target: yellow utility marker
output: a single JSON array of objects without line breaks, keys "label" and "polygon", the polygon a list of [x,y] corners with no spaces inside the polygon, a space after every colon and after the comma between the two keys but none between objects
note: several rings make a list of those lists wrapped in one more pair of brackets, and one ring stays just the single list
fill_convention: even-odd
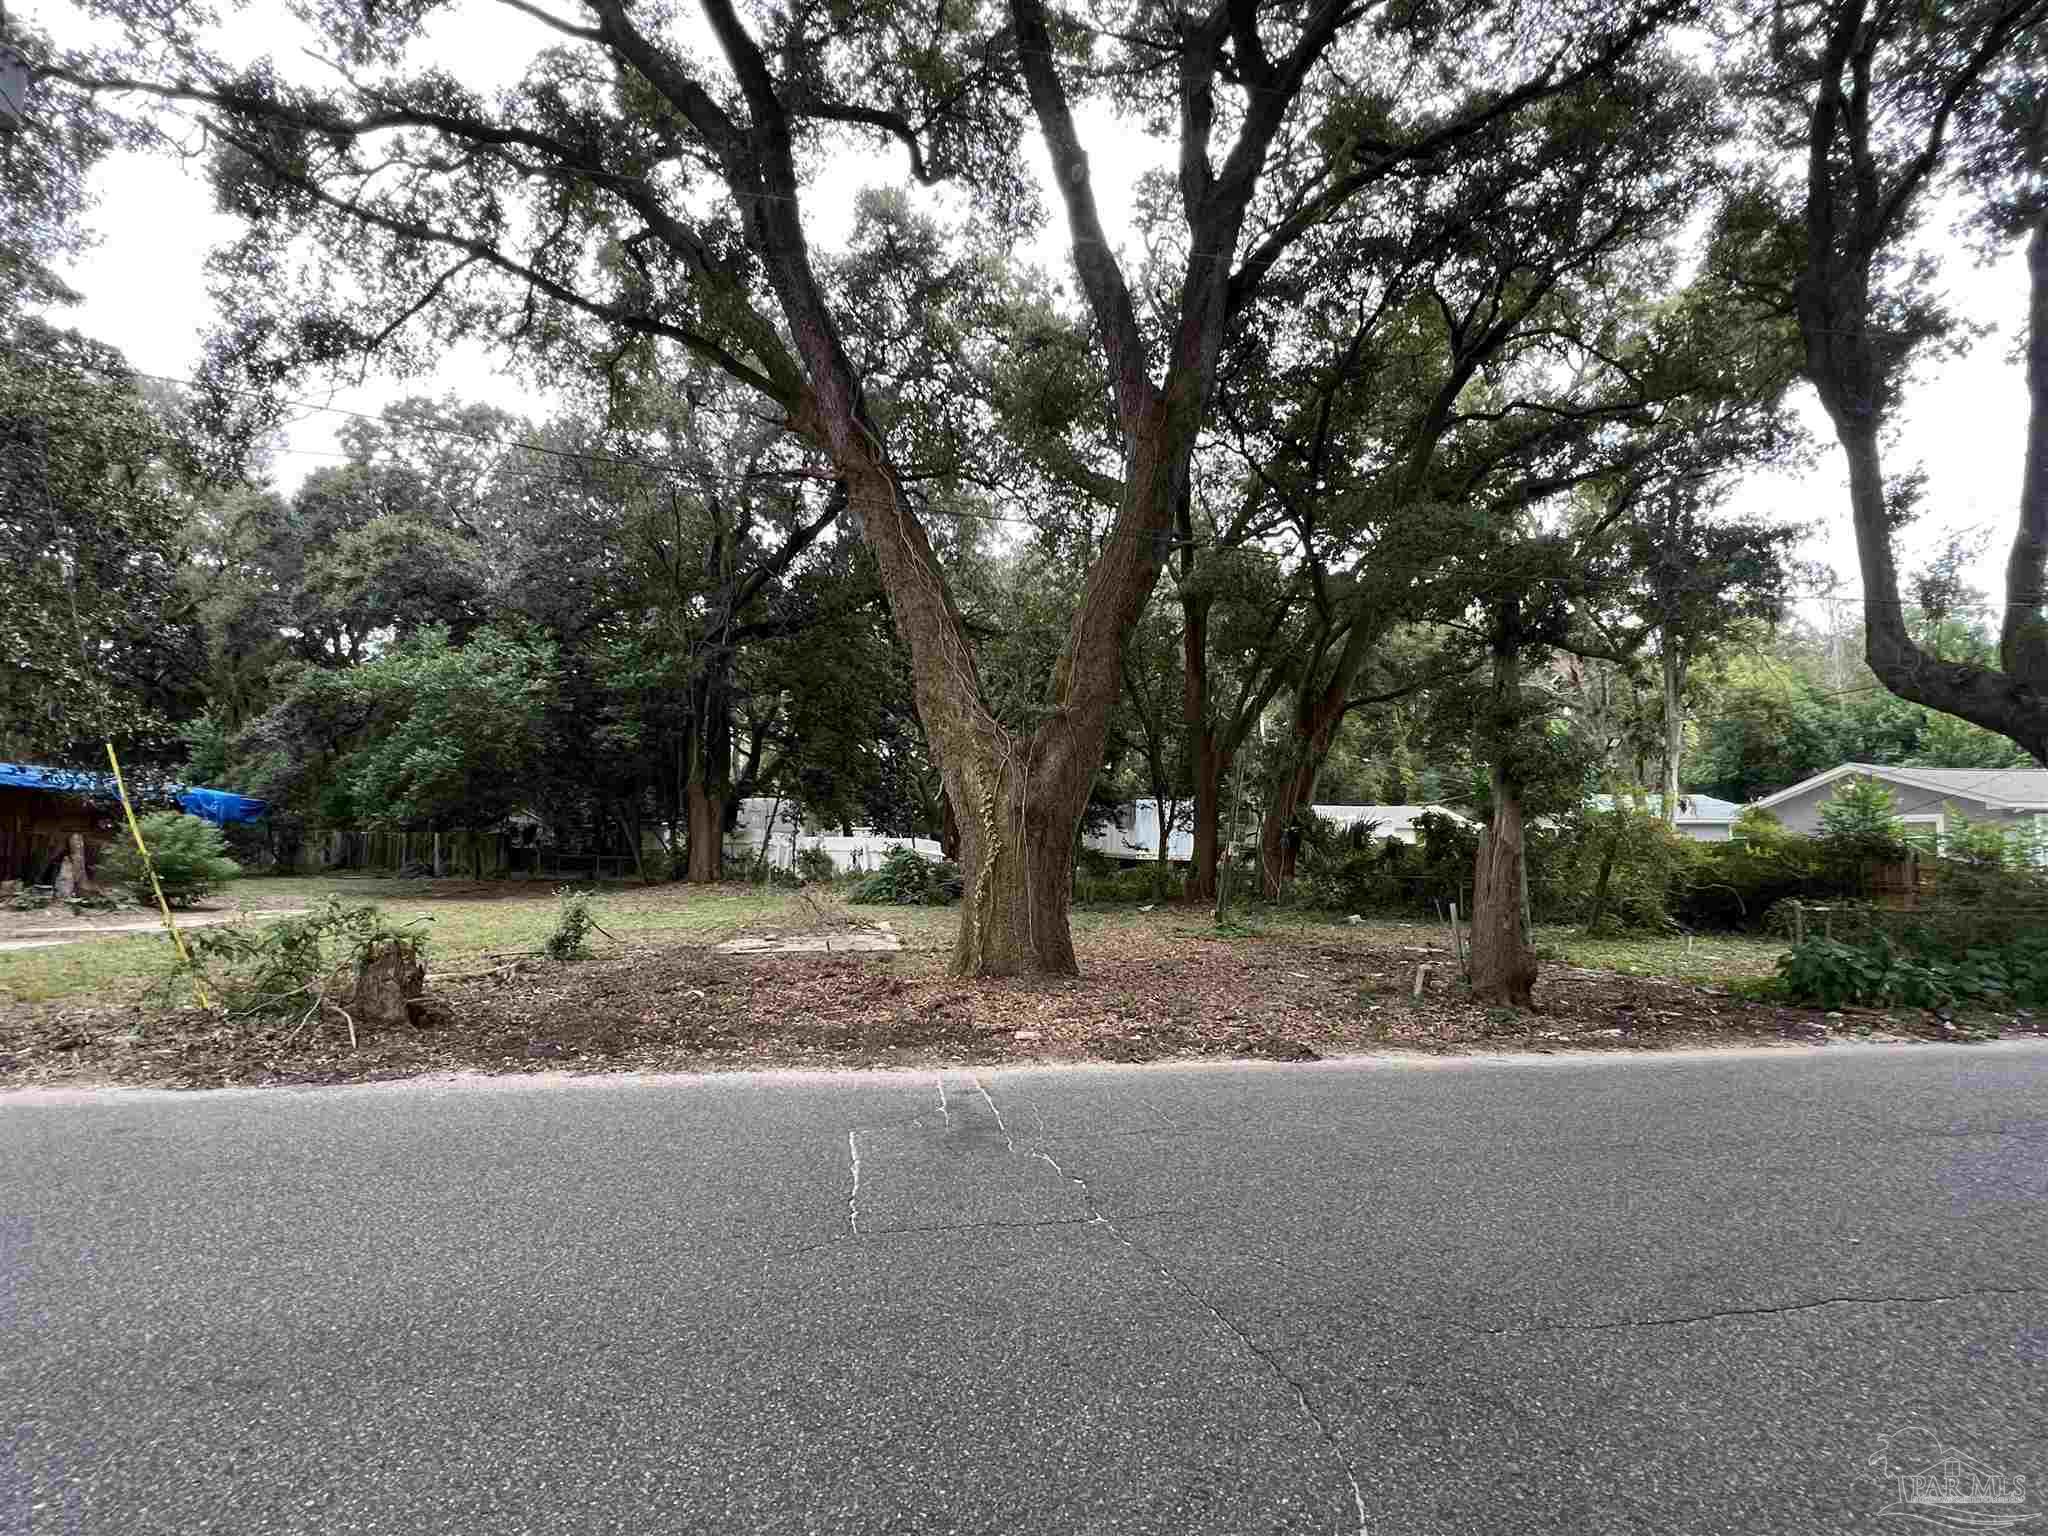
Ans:
[{"label": "yellow utility marker", "polygon": [[[120,767],[112,743],[107,742],[107,753],[132,837],[140,855],[168,931],[182,961],[188,969],[192,969],[190,956],[158,881],[151,856],[141,833],[128,796]],[[209,1006],[206,993],[197,972],[192,970],[195,1000],[202,1009]]]}]

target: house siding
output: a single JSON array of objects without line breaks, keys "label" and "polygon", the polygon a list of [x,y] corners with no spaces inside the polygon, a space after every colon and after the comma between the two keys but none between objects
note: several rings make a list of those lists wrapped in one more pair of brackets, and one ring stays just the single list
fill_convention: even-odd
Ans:
[{"label": "house siding", "polygon": [[[1895,810],[1909,818],[1943,816],[1943,831],[1959,814],[1973,823],[2010,829],[2031,823],[2032,815],[1990,808],[1983,800],[1963,794],[1943,794],[1906,785],[1890,784]],[[1834,796],[1843,779],[1817,786],[1767,809],[1789,830],[1813,836],[1822,830],[1821,809]]]}]

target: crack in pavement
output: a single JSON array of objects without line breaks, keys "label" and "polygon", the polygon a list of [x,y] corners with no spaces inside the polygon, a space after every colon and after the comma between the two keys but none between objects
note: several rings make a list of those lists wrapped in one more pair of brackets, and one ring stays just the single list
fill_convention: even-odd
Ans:
[{"label": "crack in pavement", "polygon": [[1417,1318],[1435,1322],[1473,1334],[1492,1337],[1520,1336],[1556,1332],[1591,1332],[1694,1325],[1739,1318],[1786,1315],[1840,1306],[1920,1305],[1939,1304],[1991,1296],[2048,1295],[2048,1291],[2038,1287],[1983,1287],[1952,1293],[1917,1296],[1837,1296],[1780,1304],[1716,1309],[1700,1313],[1661,1318],[1623,1319],[1601,1322],[1565,1322],[1547,1321],[1512,1327],[1489,1327],[1431,1314],[1410,1314]]},{"label": "crack in pavement", "polygon": [[1018,1150],[1001,1112],[977,1075],[971,1079],[976,1089],[989,1109],[1000,1131],[1004,1136],[1007,1148],[1012,1154],[1016,1154]]},{"label": "crack in pavement", "polygon": [[[1085,1217],[1080,1224],[1100,1226],[1118,1243],[1147,1261],[1161,1278],[1209,1316],[1276,1379],[1290,1390],[1304,1418],[1313,1426],[1343,1472],[1351,1494],[1358,1522],[1358,1536],[1369,1536],[1369,1522],[1358,1477],[1325,1417],[1313,1404],[1304,1385],[1283,1367],[1275,1355],[1260,1345],[1155,1254],[1126,1233],[1100,1209],[1088,1180],[1069,1173],[1042,1145],[1025,1154],[1045,1162],[1063,1180],[1074,1185],[1079,1192]],[[998,1108],[978,1076],[973,1081],[997,1120],[1012,1154],[1019,1152]],[[1026,1100],[1038,1122],[1041,1144],[1048,1138],[1044,1113],[1035,1100]]]},{"label": "crack in pavement", "polygon": [[847,1137],[851,1176],[851,1186],[847,1199],[849,1230],[854,1237],[860,1237],[858,1206],[860,1183],[860,1164],[855,1131],[849,1130]]}]

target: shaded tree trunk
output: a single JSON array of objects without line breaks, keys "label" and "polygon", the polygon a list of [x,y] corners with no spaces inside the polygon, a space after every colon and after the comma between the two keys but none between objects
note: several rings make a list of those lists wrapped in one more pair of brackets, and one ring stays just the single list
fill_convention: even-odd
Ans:
[{"label": "shaded tree trunk", "polygon": [[1214,901],[1217,889],[1221,793],[1229,762],[1221,749],[1211,710],[1207,652],[1208,621],[1213,598],[1207,593],[1184,590],[1182,594],[1183,622],[1183,722],[1188,744],[1193,804],[1191,865],[1185,895],[1193,901]]},{"label": "shaded tree trunk", "polygon": [[714,791],[702,778],[693,776],[687,787],[687,856],[686,879],[692,883],[713,884],[721,880],[725,816],[727,805],[726,797]]},{"label": "shaded tree trunk", "polygon": [[1324,686],[1318,691],[1298,691],[1291,738],[1291,769],[1282,779],[1266,811],[1261,830],[1261,861],[1264,895],[1276,898],[1295,869],[1295,841],[1285,835],[1300,808],[1312,803],[1316,785],[1347,711],[1349,691],[1372,653],[1380,627],[1361,621],[1353,623]]},{"label": "shaded tree trunk", "polygon": [[1260,837],[1262,890],[1269,899],[1278,897],[1295,872],[1298,840],[1288,835],[1299,810],[1312,802],[1320,772],[1345,713],[1344,698],[1349,679],[1334,681],[1321,693],[1298,705],[1293,729],[1291,767],[1283,776],[1264,812]]},{"label": "shaded tree trunk", "polygon": [[1522,887],[1525,850],[1521,785],[1516,773],[1512,743],[1520,718],[1522,636],[1519,603],[1511,599],[1498,608],[1494,622],[1492,716],[1486,732],[1490,754],[1491,822],[1481,842],[1475,868],[1471,933],[1471,983],[1474,996],[1482,1001],[1520,1008],[1531,1007],[1538,966],[1523,921]]},{"label": "shaded tree trunk", "polygon": [[1679,809],[1680,770],[1683,748],[1684,717],[1681,700],[1681,665],[1676,642],[1668,630],[1663,637],[1662,654],[1662,674],[1664,725],[1664,752],[1661,814],[1667,827],[1675,827]]},{"label": "shaded tree trunk", "polygon": [[685,878],[691,883],[714,884],[723,878],[723,848],[728,812],[735,802],[732,778],[732,733],[729,652],[709,656],[689,685],[690,716],[686,758],[685,806],[687,821],[687,861]]}]

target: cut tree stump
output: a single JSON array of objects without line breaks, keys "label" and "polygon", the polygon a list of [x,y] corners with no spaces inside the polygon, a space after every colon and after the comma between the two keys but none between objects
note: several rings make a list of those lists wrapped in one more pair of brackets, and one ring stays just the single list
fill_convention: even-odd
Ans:
[{"label": "cut tree stump", "polygon": [[394,938],[368,947],[345,993],[338,986],[336,1003],[357,1027],[404,1027],[412,1025],[425,987],[426,973],[416,942]]}]

